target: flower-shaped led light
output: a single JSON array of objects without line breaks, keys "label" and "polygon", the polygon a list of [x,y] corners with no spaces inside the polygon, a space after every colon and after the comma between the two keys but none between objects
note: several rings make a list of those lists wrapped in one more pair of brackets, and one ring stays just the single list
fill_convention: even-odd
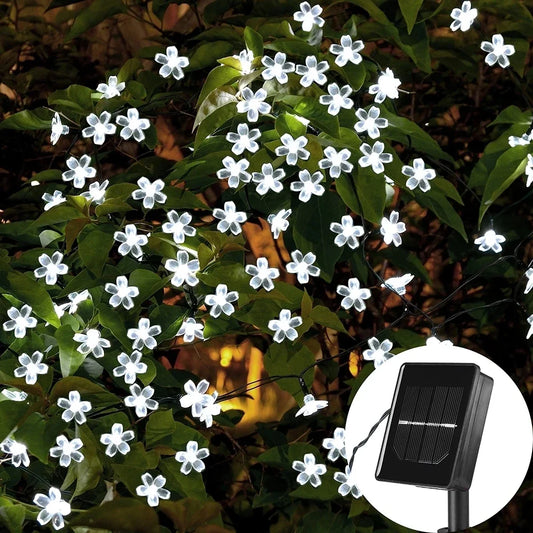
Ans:
[{"label": "flower-shaped led light", "polygon": [[52,285],[56,284],[58,275],[65,275],[68,271],[67,265],[61,262],[63,259],[63,254],[57,250],[51,257],[44,253],[39,256],[38,261],[42,266],[34,270],[34,274],[36,278],[45,278],[45,283],[48,285]]},{"label": "flower-shaped led light", "polygon": [[7,310],[7,314],[10,320],[3,323],[3,327],[4,331],[14,331],[14,336],[17,338],[24,338],[26,335],[26,330],[30,328],[35,328],[37,325],[37,319],[31,317],[32,307],[24,303],[20,310],[12,306]]},{"label": "flower-shaped led light", "polygon": [[413,161],[413,166],[404,165],[402,168],[402,173],[408,177],[406,184],[407,188],[413,190],[418,187],[423,192],[429,191],[431,187],[429,181],[436,177],[436,173],[434,169],[428,168],[426,170],[424,160],[420,158],[415,158]]},{"label": "flower-shaped led light", "polygon": [[196,336],[200,340],[204,340],[203,331],[204,327],[203,323],[197,321],[191,317],[187,317],[182,323],[176,335],[177,336],[183,336],[183,340],[186,342],[192,342]]},{"label": "flower-shaped led light", "polygon": [[144,235],[138,235],[135,224],[127,224],[124,228],[123,232],[117,230],[114,234],[114,240],[121,243],[118,249],[119,253],[124,256],[130,254],[137,259],[142,257],[143,253],[142,247],[148,243],[148,237]]},{"label": "flower-shaped led light", "polygon": [[301,416],[299,415],[309,416],[328,406],[328,401],[322,400],[316,400],[313,394],[306,394],[303,399],[304,405],[296,412],[295,416]]},{"label": "flower-shaped led light", "polygon": [[173,273],[173,276],[170,283],[176,287],[180,287],[185,283],[190,286],[194,286],[198,284],[199,280],[196,276],[196,271],[197,273],[200,269],[199,259],[195,259],[189,260],[189,254],[185,251],[181,250],[177,252],[176,259],[168,259],[165,263],[165,269]]},{"label": "flower-shaped led light", "polygon": [[307,1],[303,1],[305,2],[300,3],[300,10],[295,12],[293,15],[294,20],[302,23],[302,30],[307,32],[311,31],[314,25],[321,27],[324,25],[325,21],[320,15],[322,12],[322,7],[318,5],[311,6]]},{"label": "flower-shaped led light", "polygon": [[298,175],[299,179],[291,183],[290,186],[291,191],[299,192],[298,199],[305,203],[309,201],[313,195],[322,196],[326,190],[320,183],[324,178],[321,172],[317,171],[311,175],[308,170],[301,170]]},{"label": "flower-shaped led light", "polygon": [[268,214],[267,220],[270,225],[272,234],[274,239],[278,239],[279,235],[283,232],[286,231],[289,226],[288,216],[289,217],[293,211],[290,209],[281,209],[278,213],[274,214]]},{"label": "flower-shaped led light", "polygon": [[280,193],[283,189],[283,185],[281,181],[285,176],[285,173],[283,169],[276,169],[274,170],[271,163],[262,164],[261,172],[253,172],[252,176],[252,181],[257,184],[256,188],[256,192],[262,196],[266,194],[270,190],[276,193]]},{"label": "flower-shaped led light", "polygon": [[77,312],[79,304],[91,298],[90,292],[86,289],[78,293],[77,291],[68,294],[69,302],[61,305],[62,308],[70,314],[73,314]]},{"label": "flower-shaped led light", "polygon": [[363,57],[359,53],[364,47],[364,43],[360,40],[353,42],[351,36],[347,35],[343,35],[340,40],[340,44],[331,44],[329,50],[334,55],[336,55],[335,62],[338,66],[343,67],[349,62],[356,64],[361,63]]},{"label": "flower-shaped led light", "polygon": [[57,406],[65,410],[62,414],[62,419],[67,423],[74,419],[76,423],[80,424],[80,425],[86,422],[86,418],[85,413],[90,411],[93,407],[89,401],[82,401],[79,391],[74,390],[69,392],[68,399],[62,397],[57,399]]},{"label": "flower-shaped led light", "polygon": [[145,363],[141,362],[142,354],[140,351],[134,350],[130,356],[123,352],[117,356],[117,360],[120,365],[113,369],[113,375],[116,377],[123,377],[126,384],[130,385],[135,383],[138,374],[142,374],[146,373],[148,367]]},{"label": "flower-shaped led light", "polygon": [[355,498],[359,498],[362,494],[362,491],[355,485],[354,476],[350,469],[350,468],[347,464],[344,472],[334,472],[334,480],[340,483],[340,485],[338,489],[338,493],[343,496],[350,494]]},{"label": "flower-shaped led light", "polygon": [[129,108],[127,111],[127,115],[119,115],[115,118],[118,125],[123,126],[120,135],[125,141],[133,137],[138,142],[145,140],[145,135],[143,131],[149,129],[150,125],[149,119],[139,118],[139,111],[135,108]]},{"label": "flower-shaped led light", "polygon": [[179,56],[178,49],[174,46],[168,46],[166,49],[166,54],[161,53],[157,53],[154,58],[156,62],[162,65],[159,70],[160,75],[165,78],[169,77],[171,74],[177,81],[184,77],[183,69],[189,65],[189,59],[184,56]]},{"label": "flower-shaped led light", "polygon": [[254,93],[249,87],[245,87],[241,92],[242,100],[237,103],[237,112],[247,114],[247,120],[250,122],[255,122],[259,119],[259,114],[265,114],[269,113],[271,109],[271,105],[266,102],[267,93],[265,89],[261,88]]},{"label": "flower-shaped led light", "polygon": [[531,290],[533,287],[533,268],[528,268],[524,275],[525,275],[528,281],[524,290],[524,294],[528,294]]},{"label": "flower-shaped led light", "polygon": [[303,87],[308,87],[314,82],[322,86],[328,80],[324,73],[329,69],[329,65],[326,60],[318,62],[316,56],[307,56],[305,60],[305,65],[296,65],[296,73],[301,76],[300,83]]},{"label": "flower-shaped led light", "polygon": [[274,289],[274,284],[272,280],[278,278],[280,274],[279,269],[275,268],[269,267],[268,259],[264,257],[259,257],[255,265],[250,264],[245,266],[245,272],[251,276],[250,282],[250,286],[256,290],[262,287],[267,291]]},{"label": "flower-shaped led light", "polygon": [[158,335],[162,332],[161,326],[157,325],[150,326],[150,319],[146,318],[140,318],[138,322],[138,328],[131,328],[127,330],[127,337],[134,341],[132,346],[134,350],[141,350],[144,346],[151,350],[152,350],[158,345],[154,337]]},{"label": "flower-shaped led light", "polygon": [[292,135],[285,133],[280,138],[282,145],[277,147],[275,150],[276,156],[286,156],[286,160],[287,164],[293,166],[297,164],[298,159],[308,160],[310,156],[310,152],[304,148],[308,144],[308,139],[303,135],[294,139]]},{"label": "flower-shaped led light", "polygon": [[2,389],[1,394],[11,401],[15,401],[19,402],[27,400],[28,394],[22,391],[19,391],[15,389]]},{"label": "flower-shaped led light", "polygon": [[116,96],[120,96],[121,92],[125,89],[125,83],[123,82],[118,83],[118,79],[117,76],[109,76],[107,83],[101,83],[97,86],[96,91],[102,93],[101,98],[109,99]]},{"label": "flower-shaped led light", "polygon": [[355,131],[358,133],[362,133],[366,132],[370,138],[375,139],[380,136],[379,128],[386,128],[388,125],[388,120],[384,118],[379,118],[380,110],[377,106],[371,106],[368,112],[362,108],[357,109],[355,113],[359,121],[354,126]]},{"label": "flower-shaped led light", "polygon": [[234,313],[235,309],[231,302],[236,302],[239,297],[238,291],[232,291],[228,292],[226,284],[217,284],[214,294],[209,294],[205,296],[205,305],[211,306],[210,315],[215,318],[219,317],[223,313],[228,316]]},{"label": "flower-shaped led light", "polygon": [[268,323],[268,327],[270,330],[275,332],[273,336],[273,341],[280,343],[286,338],[292,342],[298,338],[298,334],[295,328],[299,327],[303,322],[302,317],[296,316],[291,318],[291,311],[288,309],[281,309],[278,319],[271,319]]},{"label": "flower-shaped led light", "polygon": [[228,179],[228,186],[231,188],[237,188],[241,182],[244,183],[249,183],[251,179],[251,174],[245,170],[249,167],[249,161],[245,159],[241,159],[240,161],[236,161],[230,156],[223,157],[222,164],[226,167],[217,171],[217,177],[220,179]]},{"label": "flower-shaped led light", "polygon": [[101,205],[105,200],[106,190],[109,184],[109,180],[105,180],[100,183],[94,182],[89,185],[89,190],[81,193],[81,196],[89,200],[89,202],[94,202],[95,205]]},{"label": "flower-shaped led light", "polygon": [[529,339],[533,333],[533,314],[531,314],[527,319],[527,321],[530,325],[528,332],[526,336],[526,339]]},{"label": "flower-shaped led light", "polygon": [[18,378],[25,377],[26,384],[36,384],[38,375],[42,375],[47,374],[49,368],[42,360],[44,356],[42,352],[38,351],[34,351],[30,357],[27,353],[23,353],[18,357],[18,361],[22,366],[14,369],[14,376]]},{"label": "flower-shaped led light", "polygon": [[159,499],[170,499],[170,492],[166,489],[163,488],[166,482],[166,478],[160,474],[154,478],[148,473],[145,473],[141,476],[142,484],[136,487],[136,494],[147,498],[148,505],[155,508],[159,503]]},{"label": "flower-shaped led light", "polygon": [[479,251],[485,252],[491,250],[496,253],[498,253],[502,251],[501,243],[505,242],[506,238],[502,235],[497,234],[494,230],[491,229],[487,231],[486,230],[485,234],[475,239],[474,244],[479,245]]},{"label": "flower-shaped led light", "polygon": [[226,138],[227,141],[233,144],[231,151],[236,155],[240,155],[246,150],[252,153],[259,151],[259,145],[256,141],[261,135],[260,130],[257,128],[250,130],[246,123],[242,123],[237,126],[237,132],[231,132],[227,133]]},{"label": "flower-shaped led light", "polygon": [[376,84],[369,86],[369,94],[376,94],[374,101],[377,103],[382,103],[387,97],[391,99],[397,99],[399,96],[398,88],[401,83],[399,79],[395,77],[393,72],[390,68],[386,68],[385,72],[381,73]]},{"label": "flower-shaped led light", "polygon": [[292,261],[287,264],[286,267],[287,272],[297,274],[298,282],[302,284],[308,283],[309,279],[309,276],[318,277],[320,274],[320,268],[314,265],[316,258],[315,254],[309,252],[304,256],[301,251],[296,250],[291,253]]},{"label": "flower-shaped led light", "polygon": [[533,132],[529,133],[529,134],[526,132],[519,137],[517,136],[509,136],[508,139],[508,143],[510,147],[523,146],[529,145],[533,139]]},{"label": "flower-shaped led light", "polygon": [[85,185],[85,179],[96,177],[96,169],[90,166],[91,160],[90,156],[85,154],[78,159],[71,157],[66,160],[66,165],[70,169],[62,173],[62,177],[63,181],[72,181],[75,188],[83,188]]},{"label": "flower-shaped led light", "polygon": [[408,273],[401,276],[395,277],[391,277],[385,280],[381,286],[389,289],[395,292],[399,295],[404,295],[406,292],[406,285],[414,279],[414,275]]},{"label": "flower-shaped led light", "polygon": [[467,0],[464,0],[460,8],[453,8],[450,15],[453,20],[450,25],[451,31],[456,31],[459,29],[464,32],[468,31],[472,25],[478,13],[477,9],[471,7],[471,2]]},{"label": "flower-shaped led light", "polygon": [[145,177],[141,177],[137,182],[140,188],[132,192],[132,198],[135,200],[143,200],[143,208],[152,209],[156,202],[162,204],[166,203],[167,197],[162,191],[165,185],[162,179],[157,179],[151,182]]},{"label": "flower-shaped led light", "polygon": [[121,305],[128,310],[134,307],[133,298],[139,295],[139,290],[137,287],[128,285],[128,280],[126,276],[118,276],[116,279],[116,283],[105,283],[105,291],[112,295],[109,300],[109,304],[113,307],[117,307]]},{"label": "flower-shaped led light", "polygon": [[44,206],[44,211],[47,211],[56,206],[62,203],[66,202],[66,198],[64,197],[62,191],[56,190],[52,193],[44,193],[41,198],[46,202]]},{"label": "flower-shaped led light", "polygon": [[196,230],[193,226],[189,225],[192,220],[192,216],[187,211],[179,215],[176,211],[172,210],[167,213],[168,222],[162,223],[162,230],[166,233],[172,234],[174,242],[177,244],[182,244],[185,240],[185,236],[189,236],[191,237],[196,235]]},{"label": "flower-shaped led light", "polygon": [[97,358],[104,357],[104,348],[109,348],[111,345],[110,341],[101,337],[100,331],[96,329],[88,329],[85,334],[77,333],[73,337],[74,341],[81,343],[77,350],[79,352],[85,355],[92,353]]},{"label": "flower-shaped led light", "polygon": [[389,218],[383,217],[381,221],[380,233],[383,235],[383,240],[387,245],[392,242],[396,246],[400,246],[402,242],[400,234],[406,231],[406,225],[402,222],[398,222],[399,218],[399,213],[396,211],[392,211]]},{"label": "flower-shaped led light", "polygon": [[326,474],[326,466],[323,464],[317,464],[315,456],[311,453],[306,453],[304,456],[304,461],[293,461],[292,468],[297,471],[300,472],[296,480],[300,485],[305,485],[308,481],[315,488],[321,485],[321,480],[320,475]]},{"label": "flower-shaped led light", "polygon": [[528,159],[525,171],[526,177],[527,175],[526,187],[530,187],[533,182],[533,155],[531,154],[527,154],[527,159]]},{"label": "flower-shaped led light", "polygon": [[318,164],[320,169],[329,169],[330,178],[337,179],[341,174],[341,172],[350,173],[353,169],[353,164],[348,161],[351,156],[351,151],[345,148],[338,151],[334,148],[329,146],[324,149],[324,154],[325,158],[321,159]]},{"label": "flower-shaped led light", "polygon": [[50,140],[53,146],[55,145],[61,136],[61,135],[65,135],[69,133],[69,128],[67,125],[63,125],[60,116],[56,111],[51,122],[51,133]]},{"label": "flower-shaped led light", "polygon": [[250,74],[254,70],[253,65],[254,55],[252,51],[247,49],[243,49],[238,55],[233,55],[233,58],[237,59],[240,63],[240,71],[242,75]]},{"label": "flower-shaped led light", "polygon": [[159,406],[158,401],[151,399],[155,391],[151,386],[147,386],[142,389],[138,384],[134,384],[129,387],[131,395],[125,397],[124,402],[127,407],[135,407],[135,412],[137,417],[145,417],[149,410],[157,410]]},{"label": "flower-shaped led light", "polygon": [[86,121],[90,125],[82,130],[82,136],[85,138],[93,138],[94,144],[99,145],[104,144],[106,135],[113,135],[116,131],[116,125],[109,122],[111,118],[111,114],[107,111],[103,111],[98,118],[97,114],[92,113],[86,117]]},{"label": "flower-shaped led light", "polygon": [[178,451],[175,456],[176,461],[183,463],[180,470],[183,474],[188,475],[193,469],[200,474],[205,468],[205,463],[201,460],[209,456],[209,450],[205,448],[198,449],[198,441],[188,441],[185,451]]},{"label": "flower-shaped led light", "polygon": [[207,398],[211,395],[206,394],[209,387],[209,382],[203,378],[196,386],[192,380],[188,380],[184,385],[185,394],[179,399],[181,407],[185,409],[191,408],[192,417],[198,418],[202,411],[203,406],[207,403]]},{"label": "flower-shaped led light", "polygon": [[64,435],[59,435],[56,439],[57,446],[50,448],[49,452],[51,457],[55,458],[59,457],[59,465],[66,468],[70,465],[72,460],[79,463],[84,460],[84,455],[79,451],[83,446],[83,441],[79,438],[75,438],[69,441]]},{"label": "flower-shaped led light", "polygon": [[123,425],[120,423],[114,423],[111,429],[111,433],[103,433],[100,437],[100,442],[107,446],[105,453],[110,457],[114,457],[118,450],[123,456],[130,452],[130,447],[127,442],[134,439],[134,432],[131,430],[123,431]]},{"label": "flower-shaped led light", "polygon": [[356,249],[359,245],[358,237],[364,236],[364,230],[362,226],[356,225],[354,226],[352,217],[349,215],[344,215],[341,219],[341,223],[334,222],[330,223],[330,230],[338,235],[334,238],[334,242],[339,248],[347,244],[352,249]]},{"label": "flower-shaped led light", "polygon": [[229,230],[234,235],[239,235],[242,231],[241,224],[245,222],[247,219],[246,213],[241,211],[236,211],[236,204],[232,201],[226,201],[224,204],[223,209],[217,208],[213,209],[213,214],[214,218],[218,219],[217,228],[218,232],[224,233]]},{"label": "flower-shaped led light", "polygon": [[373,337],[368,340],[369,349],[363,351],[363,358],[369,361],[373,361],[376,368],[385,362],[394,355],[390,351],[393,346],[392,342],[388,339],[386,339],[380,343],[380,341],[375,337]]},{"label": "flower-shaped led light", "polygon": [[7,437],[5,440],[0,443],[0,449],[3,453],[11,455],[11,464],[15,467],[19,468],[21,464],[27,468],[30,464],[30,460],[27,451],[26,445],[22,443],[17,441],[11,437]]},{"label": "flower-shaped led light", "polygon": [[360,312],[367,308],[364,300],[371,298],[371,293],[369,289],[360,287],[360,281],[356,278],[350,278],[348,281],[348,285],[337,285],[336,292],[343,297],[340,305],[345,309],[349,309],[353,307]]},{"label": "flower-shaped led light", "polygon": [[345,445],[345,429],[341,427],[337,427],[334,431],[332,438],[327,438],[323,439],[322,445],[324,448],[329,450],[327,457],[330,461],[335,462],[340,456],[347,460],[347,453]]},{"label": "flower-shaped led light", "polygon": [[277,52],[273,59],[267,56],[262,57],[262,64],[266,67],[262,73],[263,80],[269,80],[276,78],[279,83],[284,84],[288,82],[288,73],[295,71],[295,64],[286,60],[286,54],[282,52]]},{"label": "flower-shaped led light", "polygon": [[393,158],[392,154],[388,153],[384,153],[384,144],[380,141],[376,141],[372,147],[368,144],[364,143],[360,146],[360,150],[364,155],[360,158],[358,162],[361,167],[366,167],[371,166],[373,171],[377,174],[384,173],[384,163],[388,163],[392,162]]},{"label": "flower-shaped led light", "polygon": [[484,40],[481,44],[481,49],[489,54],[485,57],[485,61],[489,66],[493,66],[497,62],[501,68],[507,68],[510,64],[508,57],[515,53],[515,47],[512,45],[505,45],[503,37],[501,34],[494,34],[492,37],[492,43]]},{"label": "flower-shaped led light", "polygon": [[71,507],[69,503],[62,499],[60,489],[51,486],[47,495],[38,492],[34,497],[33,501],[36,505],[42,508],[37,517],[37,522],[41,525],[45,525],[51,521],[54,529],[58,530],[64,528],[64,518],[62,517],[69,515],[71,511]]},{"label": "flower-shaped led light", "polygon": [[328,105],[328,113],[333,116],[337,115],[341,109],[351,109],[353,106],[353,101],[348,97],[352,94],[352,89],[348,84],[340,88],[336,83],[332,83],[327,86],[328,94],[326,95],[321,95],[319,98],[319,103],[323,105]]},{"label": "flower-shaped led light", "polygon": [[204,422],[207,428],[211,427],[213,423],[213,416],[216,416],[220,414],[221,410],[220,404],[216,403],[218,392],[214,391],[212,395],[206,395],[200,414],[199,418],[200,422]]}]

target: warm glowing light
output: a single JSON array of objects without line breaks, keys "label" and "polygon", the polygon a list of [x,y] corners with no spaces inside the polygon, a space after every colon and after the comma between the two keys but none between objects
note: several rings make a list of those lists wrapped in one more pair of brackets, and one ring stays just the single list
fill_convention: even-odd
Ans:
[{"label": "warm glowing light", "polygon": [[359,371],[359,359],[358,354],[354,351],[353,350],[350,354],[349,359],[349,370],[352,376],[356,377]]}]

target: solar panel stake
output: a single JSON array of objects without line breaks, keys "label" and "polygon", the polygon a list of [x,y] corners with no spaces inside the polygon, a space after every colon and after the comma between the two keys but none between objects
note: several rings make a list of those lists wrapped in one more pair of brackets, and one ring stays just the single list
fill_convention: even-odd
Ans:
[{"label": "solar panel stake", "polygon": [[468,491],[456,490],[450,490],[448,493],[448,533],[463,531],[469,527],[469,495]]}]

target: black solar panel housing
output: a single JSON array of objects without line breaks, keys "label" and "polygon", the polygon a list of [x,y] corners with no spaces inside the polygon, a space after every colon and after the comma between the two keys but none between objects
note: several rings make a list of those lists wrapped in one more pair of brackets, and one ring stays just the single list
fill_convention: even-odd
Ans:
[{"label": "black solar panel housing", "polygon": [[400,370],[376,473],[377,480],[411,484],[426,487],[454,490],[468,490],[471,483],[493,385],[493,379],[481,373],[478,365],[465,363],[405,363]]}]

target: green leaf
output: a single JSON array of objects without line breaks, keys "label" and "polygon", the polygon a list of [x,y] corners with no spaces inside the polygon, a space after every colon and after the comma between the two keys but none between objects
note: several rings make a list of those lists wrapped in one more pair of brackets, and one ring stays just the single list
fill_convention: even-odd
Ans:
[{"label": "green leaf", "polygon": [[315,55],[317,51],[315,47],[300,39],[294,38],[279,38],[267,44],[264,47],[269,50],[273,50],[277,52],[283,52],[289,55],[300,56],[304,57],[310,55]]},{"label": "green leaf", "polygon": [[[321,476],[321,485],[316,488],[312,487],[309,483],[298,488],[289,493],[291,497],[310,500],[327,501],[341,498],[338,492],[339,483],[334,480],[333,476],[334,472],[329,469],[325,474]],[[334,519],[330,522],[328,517],[328,526],[315,529],[315,531],[329,531],[337,533],[337,531],[355,531],[354,527],[352,522],[342,515],[339,515],[340,518]],[[313,529],[304,528],[305,533],[309,531],[313,531]],[[322,527],[326,525],[325,520],[321,520]],[[352,529],[345,529],[347,524]],[[319,511],[318,513],[323,516],[323,511]],[[320,458],[317,463],[322,462]]]},{"label": "green leaf", "polygon": [[[166,486],[170,490],[175,491],[183,497],[191,497],[204,501],[207,499],[207,495],[202,475],[193,470],[189,475],[184,475],[180,470],[181,466],[174,457],[161,460],[158,466],[158,468],[167,480]],[[185,451],[186,445],[177,449]]]},{"label": "green leaf", "polygon": [[276,130],[280,137],[286,133],[290,134],[294,138],[298,137],[306,134],[306,126],[295,116],[288,113],[283,113],[278,116],[275,122],[275,126]]},{"label": "green leaf", "polygon": [[[203,525],[210,522],[216,517],[220,515],[222,507],[218,502],[198,500],[190,497],[175,501],[160,501],[159,510],[171,519],[174,526],[179,531],[197,531],[204,530]],[[206,533],[209,533],[209,529],[206,525]]]},{"label": "green leaf", "polygon": [[95,26],[106,19],[111,17],[119,13],[124,13],[128,10],[121,0],[94,0],[77,15],[70,29],[65,37],[65,41],[69,41]]},{"label": "green leaf", "polygon": [[79,218],[84,215],[81,211],[73,207],[63,205],[59,205],[43,213],[30,225],[29,229],[42,227],[70,221],[70,220]]},{"label": "green leaf", "polygon": [[330,115],[327,110],[327,107],[319,103],[318,98],[294,95],[285,95],[280,100],[291,107],[296,115],[309,119],[314,127],[336,138],[340,136],[338,117]]},{"label": "green leaf", "polygon": [[197,100],[197,107],[200,106],[208,94],[224,85],[228,85],[240,77],[241,75],[240,71],[234,68],[225,65],[221,65],[211,70],[208,75],[203,85]]},{"label": "green leaf", "polygon": [[85,378],[74,376],[70,376],[61,379],[55,384],[50,393],[49,399],[51,403],[55,403],[59,397],[63,397],[68,398],[69,391],[77,390],[80,394],[83,400],[89,400],[93,405],[112,404],[122,403],[119,398],[101,386]]},{"label": "green leaf", "polygon": [[136,269],[131,274],[129,278],[129,284],[138,287],[139,291],[139,295],[134,300],[136,307],[141,305],[141,304],[152,296],[166,285],[167,281],[166,277],[162,277],[150,270],[144,269]]},{"label": "green leaf", "polygon": [[521,111],[516,105],[512,105],[507,107],[502,111],[498,115],[495,120],[490,123],[489,126],[493,126],[499,124],[510,124],[515,125],[520,124],[527,128],[531,123],[531,110]]},{"label": "green leaf", "polygon": [[70,325],[62,325],[55,331],[55,337],[59,346],[59,350],[60,366],[63,377],[66,377],[75,373],[81,365],[85,359],[86,355],[81,354],[77,349],[80,344],[73,340],[74,332]]},{"label": "green leaf", "polygon": [[211,287],[215,287],[222,283],[227,285],[228,291],[235,290],[243,293],[254,294],[255,290],[249,286],[250,276],[245,272],[243,264],[239,263],[224,261],[218,261],[205,271],[197,276],[202,282]]},{"label": "green leaf", "polygon": [[318,449],[310,443],[296,442],[296,443],[277,446],[271,448],[257,457],[257,462],[276,467],[283,467],[287,469],[292,469],[292,465],[293,461],[297,460],[301,461],[306,453],[312,453],[317,459],[319,464],[321,455]]},{"label": "green leaf", "polygon": [[149,416],[148,421],[146,425],[145,440],[147,447],[153,447],[158,442],[168,436],[172,435],[176,428],[176,423],[173,418],[172,409],[160,410],[153,413]]},{"label": "green leaf", "polygon": [[204,43],[199,46],[196,49],[190,57],[190,62],[187,71],[191,71],[209,67],[215,64],[219,58],[229,55],[233,52],[233,44],[224,40],[219,40],[219,41]]},{"label": "green leaf", "polygon": [[89,271],[98,277],[101,276],[104,267],[109,257],[109,253],[114,243],[114,228],[110,225],[90,225],[83,228],[78,237],[78,251],[80,258]]},{"label": "green leaf", "polygon": [[394,247],[390,246],[380,250],[377,255],[389,260],[394,266],[402,270],[406,273],[410,273],[430,284],[432,283],[427,270],[418,257],[414,254],[409,252],[402,247]]},{"label": "green leaf", "polygon": [[7,528],[7,532],[12,533],[22,533],[22,529],[26,514],[25,506],[15,504],[6,498],[0,496],[0,522]]},{"label": "green leaf", "polygon": [[83,445],[83,453],[84,457],[83,461],[76,463],[76,474],[77,481],[75,490],[73,496],[78,496],[96,487],[103,472],[103,467],[98,458],[97,453],[98,442],[87,423],[80,425],[76,425],[76,437],[81,438]]},{"label": "green leaf", "polygon": [[212,209],[203,202],[192,192],[178,187],[165,187],[165,193],[167,196],[167,200],[165,204],[165,208],[174,209],[193,209],[197,208],[207,210]]},{"label": "green leaf", "polygon": [[51,122],[53,114],[49,109],[43,108],[37,108],[33,110],[24,110],[7,117],[0,124],[0,129],[29,130],[46,130],[51,129]]},{"label": "green leaf", "polygon": [[315,307],[311,310],[310,317],[314,322],[323,326],[345,333],[347,333],[342,323],[336,314],[328,308],[320,305]]},{"label": "green leaf", "polygon": [[416,21],[418,13],[422,5],[423,0],[399,0],[400,9],[407,25],[408,33],[411,33],[413,27]]},{"label": "green leaf", "polygon": [[28,405],[28,402],[13,402],[8,400],[0,401],[0,443],[18,426],[21,426],[24,421],[35,409],[33,405]]},{"label": "green leaf", "polygon": [[128,339],[125,325],[121,315],[111,308],[102,306],[99,311],[99,321],[102,326],[110,330],[113,335],[122,345],[126,349],[130,349],[131,345],[131,340]]},{"label": "green leaf", "polygon": [[57,90],[48,96],[48,104],[51,106],[64,108],[64,109],[84,116],[84,117],[93,111],[93,105],[91,96],[92,92],[90,88],[80,85],[74,84],[63,90]]},{"label": "green leaf", "polygon": [[340,197],[346,205],[348,207],[354,212],[358,214],[362,214],[362,208],[356,193],[354,183],[351,175],[342,174],[340,177],[335,180],[335,186],[336,190]]},{"label": "green leaf", "polygon": [[263,54],[263,39],[262,35],[257,32],[247,25],[244,30],[244,39],[247,49],[251,51],[255,57],[261,57]]},{"label": "green leaf", "polygon": [[382,174],[378,175],[373,171],[371,167],[358,167],[357,174],[353,177],[358,198],[362,208],[362,214],[365,219],[378,225],[382,219],[386,201],[386,183]]},{"label": "green leaf", "polygon": [[198,128],[195,143],[198,144],[226,122],[235,116],[237,99],[235,95],[235,89],[229,86],[225,85],[210,92],[203,101],[198,110],[192,130]]},{"label": "green leaf", "polygon": [[143,67],[142,63],[140,59],[135,57],[136,58],[131,58],[126,61],[120,69],[117,78],[119,83],[128,81],[134,77],[135,73]]}]

